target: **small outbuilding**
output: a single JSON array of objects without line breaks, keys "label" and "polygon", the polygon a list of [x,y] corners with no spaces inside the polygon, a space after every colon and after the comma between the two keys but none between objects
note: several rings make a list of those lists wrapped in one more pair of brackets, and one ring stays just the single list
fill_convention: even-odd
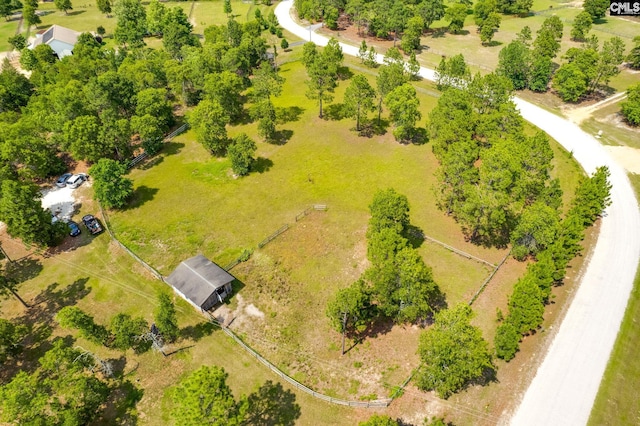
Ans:
[{"label": "small outbuilding", "polygon": [[60,59],[66,56],[72,55],[72,51],[79,37],[80,33],[70,29],[57,25],[53,25],[42,33],[37,35],[29,47],[29,49],[33,49],[41,44],[48,44]]},{"label": "small outbuilding", "polygon": [[208,311],[217,304],[221,303],[232,294],[232,282],[236,279],[225,270],[202,255],[198,255],[182,262],[165,281],[173,287],[175,292],[196,307],[204,311]]}]

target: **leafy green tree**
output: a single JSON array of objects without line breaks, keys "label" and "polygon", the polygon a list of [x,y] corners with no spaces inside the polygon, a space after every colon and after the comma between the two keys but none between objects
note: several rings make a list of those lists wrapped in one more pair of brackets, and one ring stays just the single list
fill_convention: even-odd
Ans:
[{"label": "leafy green tree", "polygon": [[363,116],[365,120],[368,112],[374,111],[376,107],[375,102],[376,92],[363,75],[358,74],[352,78],[350,83],[345,92],[344,101],[345,108],[349,117],[356,119],[356,131],[360,131],[361,116]]},{"label": "leafy green tree", "polygon": [[143,144],[146,154],[153,155],[161,149],[162,143],[163,131],[160,122],[156,117],[149,114],[146,114],[142,116],[133,116],[131,119],[131,128],[139,137]]},{"label": "leafy green tree", "polygon": [[256,143],[245,134],[243,133],[234,138],[233,143],[227,148],[227,154],[231,162],[233,172],[240,177],[248,174],[251,168],[251,164],[255,161],[254,157],[257,149]]},{"label": "leafy green tree", "polygon": [[158,122],[161,131],[166,131],[174,122],[173,111],[171,103],[167,100],[168,94],[166,88],[149,88],[138,91],[136,98],[135,114],[138,116],[150,115],[156,118]]},{"label": "leafy green tree", "polygon": [[380,232],[385,229],[391,229],[398,234],[402,234],[407,228],[409,224],[409,203],[407,197],[397,192],[392,188],[384,190],[378,190],[374,195],[373,200],[369,207],[371,214],[367,235]]},{"label": "leafy green tree", "polygon": [[495,12],[491,12],[487,18],[483,20],[480,29],[480,37],[483,44],[489,44],[493,38],[499,27],[501,22],[501,18],[499,14]]},{"label": "leafy green tree", "polygon": [[518,351],[521,335],[510,321],[505,321],[497,327],[494,341],[495,349],[497,357],[503,359],[507,362],[514,358],[517,351]]},{"label": "leafy green tree", "polygon": [[448,28],[449,32],[456,34],[460,33],[462,31],[467,14],[467,7],[463,4],[459,3],[455,3],[447,8],[445,13],[444,18],[450,22]]},{"label": "leafy green tree", "polygon": [[481,28],[484,21],[488,18],[490,14],[497,11],[497,4],[496,0],[480,0],[475,3],[473,10],[475,24],[479,26],[477,27]]},{"label": "leafy green tree", "polygon": [[564,102],[577,102],[583,95],[587,93],[588,87],[588,78],[576,63],[570,62],[572,63],[563,64],[556,72],[553,78],[553,87]]},{"label": "leafy green tree", "polygon": [[569,214],[574,214],[583,221],[585,227],[593,224],[602,213],[611,203],[610,193],[611,187],[609,180],[610,173],[608,167],[603,166],[597,168],[595,173],[589,178],[583,179],[579,184],[576,190],[571,209]]},{"label": "leafy green tree", "polygon": [[112,159],[101,159],[90,168],[89,172],[93,179],[94,183],[94,197],[108,208],[121,208],[125,206],[128,199],[133,193],[133,184],[132,180],[124,177],[127,172],[127,168],[125,164],[117,162]]},{"label": "leafy green tree", "polygon": [[516,14],[521,16],[525,16],[529,13],[531,8],[533,4],[533,0],[498,0],[498,10],[503,13],[512,14]]},{"label": "leafy green tree", "polygon": [[532,34],[531,30],[529,26],[524,26],[519,33],[516,34],[516,41],[518,41],[529,47],[532,39]]},{"label": "leafy green tree", "polygon": [[166,21],[167,7],[162,3],[157,0],[152,0],[149,4],[146,10],[147,28],[150,34],[158,35],[162,35],[165,29]]},{"label": "leafy green tree", "polygon": [[45,246],[55,245],[60,238],[60,228],[51,222],[51,214],[41,207],[41,194],[36,184],[4,180],[1,185],[0,208],[0,220],[6,224],[8,234],[21,239],[26,245],[35,244]]},{"label": "leafy green tree", "polygon": [[223,11],[229,18],[232,14],[232,9],[230,0],[224,0],[223,5]]},{"label": "leafy green tree", "polygon": [[555,239],[559,224],[559,218],[557,210],[543,203],[538,202],[531,205],[524,210],[516,226],[511,234],[512,249],[512,253],[515,258],[521,260],[530,255],[534,256],[539,252],[551,244]]},{"label": "leafy green tree", "polygon": [[563,33],[563,24],[557,16],[552,16],[545,19],[541,27],[537,32],[537,36],[533,44],[534,50],[534,57],[542,56],[550,58],[554,58],[560,50],[560,43]]},{"label": "leafy green tree", "polygon": [[415,89],[409,84],[404,84],[391,91],[385,98],[385,103],[390,112],[391,119],[394,123],[396,127],[394,131],[394,137],[399,141],[405,141],[412,140],[415,135],[415,125],[421,118],[421,114],[419,110],[419,101]]},{"label": "leafy green tree", "polygon": [[326,49],[324,53],[315,54],[311,60],[305,64],[309,78],[306,81],[308,88],[306,95],[309,99],[317,100],[319,107],[319,117],[323,118],[323,102],[332,102],[334,90],[337,86],[337,64],[330,59],[331,55],[325,55]]},{"label": "leafy green tree", "polygon": [[192,32],[193,27],[188,17],[182,8],[176,6],[167,10],[164,20],[163,39],[163,46],[168,53],[174,58],[182,59],[182,47],[189,46],[199,48],[200,44],[198,38]]},{"label": "leafy green tree", "polygon": [[628,56],[627,60],[630,66],[635,69],[640,69],[640,36],[636,36],[633,40],[635,44]]},{"label": "leafy green tree", "polygon": [[118,0],[115,4],[115,15],[117,19],[117,23],[114,33],[115,40],[122,45],[134,47],[144,45],[143,38],[147,30],[146,12],[140,0]]},{"label": "leafy green tree", "polygon": [[22,345],[21,343],[28,331],[26,326],[22,325],[17,325],[10,321],[2,318],[0,318],[0,365],[4,364],[8,358],[12,357],[20,353],[22,349]]},{"label": "leafy green tree", "polygon": [[374,315],[374,308],[372,304],[372,296],[370,291],[362,280],[358,280],[349,287],[339,290],[334,299],[330,300],[327,305],[326,314],[330,321],[332,328],[342,334],[342,353],[344,356],[345,348],[345,337],[347,334],[352,336],[362,332],[369,326],[373,319]]},{"label": "leafy green tree", "polygon": [[595,21],[605,17],[606,13],[609,8],[610,4],[607,0],[585,0],[583,4],[584,11],[585,11],[592,17],[593,21]]},{"label": "leafy green tree", "polygon": [[571,32],[571,38],[577,41],[581,41],[585,39],[586,35],[590,30],[592,26],[593,20],[592,16],[586,11],[583,11],[578,14],[574,20],[573,25]]},{"label": "leafy green tree", "polygon": [[466,63],[462,54],[457,54],[448,59],[443,57],[440,63],[436,69],[436,82],[439,90],[443,90],[448,87],[452,87],[463,88],[471,79],[471,73],[469,68]]},{"label": "leafy green tree", "polygon": [[71,0],[54,0],[54,3],[57,9],[64,12],[66,16],[67,14],[68,16],[68,10],[72,10],[73,9],[72,5]]},{"label": "leafy green tree", "polygon": [[127,314],[119,313],[111,319],[109,328],[113,337],[110,346],[123,352],[131,348],[137,353],[142,353],[149,349],[150,346],[148,342],[140,338],[149,328],[147,322],[141,317],[134,318]]},{"label": "leafy green tree", "polygon": [[601,83],[608,84],[611,78],[620,73],[620,66],[623,62],[625,57],[625,45],[621,38],[616,36],[604,42],[601,51],[599,52],[598,59],[595,69],[595,74],[590,83],[589,87],[589,91],[595,91]]},{"label": "leafy green tree", "polygon": [[171,416],[185,426],[199,426],[205,424],[217,426],[231,426],[240,424],[238,407],[231,390],[226,383],[228,375],[223,369],[216,366],[203,366],[185,378],[177,385],[172,394],[174,405]]},{"label": "leafy green tree", "polygon": [[496,73],[508,78],[512,83],[515,90],[521,90],[527,88],[528,84],[530,68],[530,63],[531,57],[529,49],[524,43],[516,40],[510,43],[499,51],[499,62]]},{"label": "leafy green tree", "polygon": [[244,84],[241,78],[235,73],[224,71],[220,73],[211,74],[206,77],[204,89],[205,99],[218,103],[225,111],[228,115],[231,121],[235,122],[240,119],[243,111],[243,105],[241,92],[244,90]]},{"label": "leafy green tree", "polygon": [[169,342],[174,342],[179,335],[180,331],[178,324],[175,306],[169,295],[163,292],[158,294],[158,306],[154,314],[155,323],[162,336]]},{"label": "leafy green tree", "polygon": [[196,139],[207,149],[215,155],[222,155],[226,150],[228,143],[228,139],[225,125],[229,123],[230,119],[223,107],[216,101],[212,101],[205,99],[199,103],[197,107],[193,109],[188,117],[189,122],[196,134]]},{"label": "leafy green tree", "polygon": [[630,86],[627,90],[627,98],[621,105],[621,112],[629,124],[636,126],[640,126],[640,84],[636,84],[638,85]]},{"label": "leafy green tree", "polygon": [[278,73],[276,69],[267,62],[263,62],[255,72],[252,82],[253,89],[252,98],[256,101],[266,99],[270,99],[271,96],[280,96],[284,79]]},{"label": "leafy green tree", "polygon": [[284,38],[282,38],[280,45],[281,48],[286,51],[289,47],[289,45],[288,41]]},{"label": "leafy green tree", "polygon": [[72,155],[76,160],[85,160],[93,162],[97,161],[102,158],[108,157],[111,152],[111,147],[100,144],[99,135],[101,126],[98,118],[92,115],[84,115],[76,118],[75,120],[67,122],[63,131],[63,145]]},{"label": "leafy green tree", "polygon": [[491,358],[487,343],[483,338],[480,330],[469,323],[474,313],[467,304],[459,304],[454,307],[441,311],[435,315],[435,321],[433,327],[421,333],[418,351],[421,360],[424,364],[417,374],[417,386],[423,390],[435,390],[440,397],[446,398],[463,389],[471,382],[481,378],[486,372],[495,370]]},{"label": "leafy green tree", "polygon": [[61,309],[56,315],[56,319],[59,323],[61,327],[77,329],[82,337],[96,344],[105,344],[109,336],[107,329],[103,326],[95,323],[94,319],[89,315],[78,308],[74,306],[68,306]]},{"label": "leafy green tree", "polygon": [[533,60],[531,64],[531,69],[529,79],[529,87],[532,91],[543,92],[547,91],[548,87],[553,71],[553,63],[550,57],[546,56],[537,56],[534,51],[532,54]]},{"label": "leafy green tree", "polygon": [[397,421],[386,415],[373,414],[367,421],[360,422],[357,426],[398,426],[399,424]]},{"label": "leafy green tree", "polygon": [[[27,45],[27,41],[23,34],[17,34],[13,36],[8,38],[8,43],[12,46],[14,50],[20,51],[26,47]],[[3,64],[3,68],[4,70],[4,66]]]},{"label": "leafy green tree", "polygon": [[9,61],[5,58],[2,64],[2,70],[0,73],[0,112],[11,111],[19,111],[21,107],[26,106],[34,89],[33,84],[25,76],[20,73],[11,65]]},{"label": "leafy green tree", "polygon": [[383,102],[387,95],[392,92],[396,88],[401,86],[407,82],[407,77],[404,71],[404,64],[395,62],[391,63],[386,63],[385,65],[381,66],[376,80],[376,87],[378,95],[378,123],[380,125]]},{"label": "leafy green tree", "polygon": [[519,333],[524,334],[534,331],[542,324],[544,309],[543,297],[540,289],[533,275],[527,274],[516,283],[514,290],[509,300],[509,314],[506,321],[510,321]]},{"label": "leafy green tree", "polygon": [[112,11],[111,2],[110,0],[96,0],[97,6],[101,13],[105,14],[108,18]]},{"label": "leafy green tree", "polygon": [[24,21],[27,25],[29,27],[33,25],[38,25],[41,21],[40,16],[36,13],[38,4],[37,2],[29,1],[25,1],[22,11],[22,17]]},{"label": "leafy green tree", "polygon": [[407,26],[402,37],[401,45],[403,52],[411,53],[416,50],[420,49],[421,44],[421,40],[420,40],[424,26],[424,20],[419,16],[414,16],[407,21]]},{"label": "leafy green tree", "polygon": [[18,2],[13,0],[4,0],[0,1],[0,16],[4,17],[8,21],[10,16],[13,15],[14,11],[18,8],[23,6]]},{"label": "leafy green tree", "polygon": [[445,11],[444,4],[443,0],[423,0],[417,4],[415,10],[417,14],[423,19],[424,29],[429,29],[432,23],[440,19],[445,16]]}]

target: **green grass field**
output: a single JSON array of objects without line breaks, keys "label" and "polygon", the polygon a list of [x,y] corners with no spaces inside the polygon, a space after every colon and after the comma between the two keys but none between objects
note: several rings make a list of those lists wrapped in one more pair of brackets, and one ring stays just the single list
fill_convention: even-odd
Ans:
[{"label": "green grass field", "polygon": [[2,20],[0,23],[0,51],[10,51],[12,48],[8,42],[8,38],[13,36],[17,33],[19,21],[17,20],[6,21]]},{"label": "green grass field", "polygon": [[[603,377],[591,414],[588,424],[593,426],[605,424],[631,425],[640,423],[640,406],[637,394],[638,384],[640,380],[640,365],[637,354],[637,343],[640,338],[640,329],[637,324],[640,319],[640,270],[636,276],[633,290],[630,296],[622,324],[606,370]],[[640,198],[640,175],[630,174],[630,179],[636,190],[636,196]]]}]

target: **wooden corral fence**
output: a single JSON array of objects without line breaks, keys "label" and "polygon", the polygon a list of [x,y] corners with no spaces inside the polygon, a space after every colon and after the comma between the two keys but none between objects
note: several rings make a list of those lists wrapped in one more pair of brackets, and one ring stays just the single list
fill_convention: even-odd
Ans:
[{"label": "wooden corral fence", "polygon": [[[185,123],[170,133],[163,139],[163,143],[169,142],[176,136],[184,132],[189,128],[189,124]],[[150,156],[148,154],[146,151],[140,154],[132,159],[128,164],[128,168],[132,168]]]}]

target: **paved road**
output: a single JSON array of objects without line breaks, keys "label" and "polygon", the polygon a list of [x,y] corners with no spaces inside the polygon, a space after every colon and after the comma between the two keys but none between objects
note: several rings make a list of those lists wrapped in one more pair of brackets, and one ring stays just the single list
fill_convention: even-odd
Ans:
[{"label": "paved road", "polygon": [[[516,103],[525,119],[545,131],[567,149],[589,174],[599,166],[607,165],[611,172],[612,202],[601,222],[600,234],[573,301],[545,357],[511,421],[515,425],[585,425],[587,421],[622,320],[640,256],[640,213],[633,189],[623,168],[614,162],[603,147],[591,136],[582,131],[577,125],[519,98],[514,98]],[[286,0],[277,5],[276,12],[280,25],[301,38],[325,46],[329,39],[299,26],[291,17],[292,0]],[[359,48],[341,43],[344,53],[356,56]],[[434,81],[434,70],[421,68],[420,76]],[[378,55],[377,61],[382,63],[382,55]]]}]

